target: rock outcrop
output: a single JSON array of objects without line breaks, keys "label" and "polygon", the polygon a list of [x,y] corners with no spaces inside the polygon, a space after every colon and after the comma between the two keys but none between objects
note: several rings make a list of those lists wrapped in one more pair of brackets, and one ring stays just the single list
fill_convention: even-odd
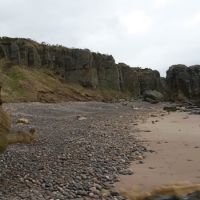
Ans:
[{"label": "rock outcrop", "polygon": [[94,88],[107,88],[116,90],[120,90],[119,86],[118,75],[118,71],[113,57],[109,55],[105,55],[97,53],[93,53],[86,49],[71,49],[60,46],[52,46],[44,44],[45,43],[40,44],[34,41],[28,39],[6,38],[0,38],[0,59],[4,58],[9,60],[16,64],[32,67],[45,67],[49,68],[53,70],[59,75],[63,77],[66,81],[75,82],[81,84],[82,86]]},{"label": "rock outcrop", "polygon": [[13,62],[13,63],[30,67],[46,67],[52,69],[57,74],[63,77],[66,81],[78,83],[85,87],[92,88],[108,89],[127,92],[131,93],[134,96],[141,96],[145,90],[156,90],[161,91],[162,89],[159,72],[150,69],[132,68],[124,64],[116,64],[114,58],[110,55],[106,55],[92,52],[87,49],[71,49],[61,46],[51,46],[44,43],[40,44],[29,39],[23,39],[2,37],[0,40],[0,59],[3,58]]},{"label": "rock outcrop", "polygon": [[[11,121],[9,116],[3,109],[1,103],[0,108],[0,153],[1,153],[6,150],[7,146],[10,144],[23,143],[28,144],[26,143],[30,143],[33,141],[37,138],[37,136],[34,129],[31,129],[29,133],[27,133],[19,131],[15,132],[16,131],[11,130]],[[0,85],[0,101],[1,99],[1,83]]]},{"label": "rock outcrop", "polygon": [[87,49],[72,49],[57,45],[48,45],[44,43],[40,44],[32,40],[28,39],[12,38],[4,37],[0,39],[0,59],[6,59],[15,64],[33,68],[47,68],[51,70],[56,74],[60,76],[67,82],[77,83],[85,87],[93,89],[105,89],[126,92],[136,97],[143,96],[146,90],[156,91],[163,94],[165,99],[171,100],[200,99],[200,67],[199,65],[188,67],[184,65],[177,65],[171,66],[167,72],[167,79],[161,78],[158,71],[149,69],[133,68],[123,63],[116,64],[114,58],[110,55],[95,53]]},{"label": "rock outcrop", "polygon": [[127,65],[123,63],[120,63],[116,66],[118,66],[120,76],[119,77],[120,83],[120,87],[122,91],[128,91],[135,95],[135,96],[139,96],[143,95],[146,90],[156,90],[162,92],[163,92],[163,88],[159,72],[155,70],[147,69],[148,68],[144,69],[138,67],[136,68],[132,68]]},{"label": "rock outcrop", "polygon": [[199,100],[200,98],[200,65],[197,65],[188,67],[184,65],[172,65],[167,72],[167,78],[166,78],[168,89],[168,94],[171,100],[188,100],[186,99]]}]

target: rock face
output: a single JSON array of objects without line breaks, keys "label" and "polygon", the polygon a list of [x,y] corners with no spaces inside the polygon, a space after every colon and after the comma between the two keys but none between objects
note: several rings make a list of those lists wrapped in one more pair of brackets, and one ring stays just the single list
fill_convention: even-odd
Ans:
[{"label": "rock face", "polygon": [[146,90],[156,90],[162,92],[163,90],[163,88],[159,72],[155,70],[148,69],[134,68],[130,68],[128,65],[121,63],[117,65],[119,66],[118,67],[120,76],[120,87],[122,91],[130,91],[134,96],[138,96],[143,95]]},{"label": "rock face", "polygon": [[184,65],[172,65],[167,72],[167,79],[161,78],[158,71],[149,69],[133,68],[123,63],[116,64],[114,58],[110,55],[95,53],[87,49],[72,49],[57,45],[51,46],[44,43],[40,44],[30,39],[25,39],[2,37],[4,38],[0,38],[0,59],[6,59],[16,64],[34,68],[47,68],[54,71],[58,75],[62,77],[67,82],[72,82],[77,83],[85,87],[94,89],[98,88],[126,92],[136,97],[143,96],[144,92],[148,90],[154,90],[163,94],[165,99],[172,100],[195,99],[200,99],[200,67],[199,65],[188,67]]},{"label": "rock face", "polygon": [[167,78],[166,78],[168,89],[168,93],[171,99],[174,100],[184,100],[188,99],[199,100],[200,98],[200,65],[196,65],[194,66],[188,67],[184,65],[172,65],[167,72]]},{"label": "rock face", "polygon": [[2,37],[0,40],[0,59],[4,58],[9,60],[16,64],[32,67],[46,67],[52,69],[56,73],[61,76],[67,81],[74,82],[93,89],[98,88],[122,91],[131,93],[134,96],[138,96],[142,95],[144,91],[148,89],[162,91],[162,86],[159,73],[150,69],[131,68],[127,65],[123,64],[116,64],[114,58],[110,55],[106,55],[98,53],[94,53],[86,49],[71,49],[60,46],[51,46],[44,43],[40,44],[29,39],[23,39]]},{"label": "rock face", "polygon": [[126,91],[130,92],[135,96],[139,96],[141,93],[139,79],[139,75],[135,69],[133,68],[131,68],[127,65],[123,63],[119,63],[117,67],[119,72],[119,84],[122,91],[126,92]]},{"label": "rock face", "polygon": [[45,43],[39,44],[34,41],[26,39],[8,38],[0,38],[0,59],[3,58],[10,60],[16,64],[23,65],[31,67],[47,67],[53,70],[58,74],[62,76],[67,81],[75,82],[80,84],[86,87],[97,88],[107,88],[117,90],[119,90],[118,71],[115,61],[113,57],[109,55],[105,55],[97,53],[93,53],[86,49],[83,50],[79,49],[71,49],[60,46],[52,46],[44,44]]}]

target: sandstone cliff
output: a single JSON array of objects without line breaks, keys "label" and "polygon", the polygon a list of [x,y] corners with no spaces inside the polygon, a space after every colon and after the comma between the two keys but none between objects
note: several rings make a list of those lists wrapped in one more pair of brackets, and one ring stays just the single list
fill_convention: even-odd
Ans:
[{"label": "sandstone cliff", "polygon": [[[105,91],[113,91],[125,93],[135,97],[138,97],[143,95],[146,90],[154,90],[164,94],[165,99],[172,100],[200,99],[200,67],[199,65],[188,67],[184,65],[177,65],[171,66],[167,72],[167,79],[161,78],[158,71],[149,69],[133,68],[123,63],[116,64],[114,58],[110,55],[95,53],[87,49],[72,49],[57,45],[50,45],[43,43],[40,44],[30,39],[13,38],[3,37],[0,40],[0,60],[6,60],[10,62],[9,66],[12,65],[17,65],[27,69],[32,69],[36,70],[47,69],[53,72],[64,80],[65,84],[69,85],[73,83],[94,91],[98,90]],[[57,90],[55,85],[53,91],[49,86],[47,91],[42,88],[42,94],[40,94],[40,90],[36,91],[38,96],[52,94]],[[67,100],[68,92],[66,95],[65,90],[58,92],[64,94],[63,100]],[[88,99],[83,95],[84,99]],[[37,98],[33,98],[33,100],[37,100]],[[46,83],[42,82],[44,86]]]},{"label": "sandstone cliff", "polygon": [[110,55],[106,55],[92,52],[87,49],[71,49],[61,46],[51,46],[44,43],[40,44],[29,39],[10,38],[4,37],[0,39],[0,59],[4,58],[16,64],[33,68],[47,68],[53,70],[57,74],[63,77],[66,82],[72,82],[77,83],[85,87],[94,89],[98,88],[129,92],[134,96],[141,96],[145,90],[149,89],[162,91],[162,84],[160,78],[159,72],[149,69],[131,68],[127,65],[123,64],[116,64],[114,58]]},{"label": "sandstone cliff", "polygon": [[185,99],[199,100],[200,98],[200,65],[197,65],[188,67],[184,65],[172,65],[167,72],[167,78],[166,78],[168,89],[168,95],[171,99],[172,100],[187,100]]},{"label": "sandstone cliff", "polygon": [[163,88],[159,72],[155,70],[147,69],[136,68],[132,68],[125,64],[119,62],[118,67],[120,74],[120,87],[122,91],[127,91],[125,90],[131,91],[132,94],[135,94],[135,96],[139,96],[143,94],[146,90],[156,90],[162,92],[163,90]]}]

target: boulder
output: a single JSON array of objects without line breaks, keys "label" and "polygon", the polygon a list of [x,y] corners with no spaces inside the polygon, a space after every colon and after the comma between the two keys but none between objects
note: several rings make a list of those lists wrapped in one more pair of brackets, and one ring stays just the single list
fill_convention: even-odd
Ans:
[{"label": "boulder", "polygon": [[29,124],[30,123],[28,119],[24,118],[19,118],[17,121],[18,124]]},{"label": "boulder", "polygon": [[164,98],[163,94],[155,90],[146,90],[143,95],[145,101],[152,103],[157,103],[164,100]]}]

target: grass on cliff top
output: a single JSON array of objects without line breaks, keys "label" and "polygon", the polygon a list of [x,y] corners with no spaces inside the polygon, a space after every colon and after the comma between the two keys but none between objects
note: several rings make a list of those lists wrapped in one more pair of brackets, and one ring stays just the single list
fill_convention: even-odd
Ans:
[{"label": "grass on cliff top", "polygon": [[65,83],[63,79],[56,75],[51,71],[46,69],[36,68],[32,68],[14,65],[10,63],[0,59],[0,79],[2,83],[2,98],[4,102],[32,102],[36,101],[43,102],[53,102],[76,101],[89,101],[93,100],[100,101],[109,101],[115,98],[122,98],[125,94],[120,93],[116,91],[108,90],[97,90],[87,89],[77,84],[69,83]]}]

